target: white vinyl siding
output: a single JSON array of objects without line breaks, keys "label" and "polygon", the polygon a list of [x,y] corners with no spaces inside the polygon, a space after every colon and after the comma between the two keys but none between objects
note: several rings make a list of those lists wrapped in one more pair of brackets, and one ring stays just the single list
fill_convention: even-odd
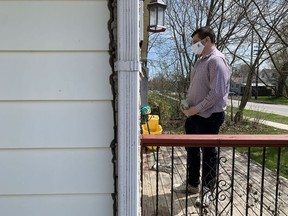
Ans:
[{"label": "white vinyl siding", "polygon": [[106,0],[100,1],[76,1],[72,0],[56,1],[37,1],[0,1],[0,18],[1,32],[0,49],[3,50],[87,50],[107,50],[109,43],[108,28],[107,24],[109,18],[109,14]]},{"label": "white vinyl siding", "polygon": [[109,81],[109,77],[111,73],[111,68],[109,64],[109,57],[108,52],[31,52],[0,52],[0,66],[1,70],[0,87],[0,99],[3,100],[103,100],[112,99],[111,88]]},{"label": "white vinyl siding", "polygon": [[107,0],[30,0],[4,1],[0,0],[0,120],[0,171],[1,175],[0,194],[0,215],[11,216],[78,216],[113,215],[113,201],[111,195],[114,191],[112,156],[110,145],[114,137],[113,122],[112,95],[110,81],[112,69],[109,63],[109,40],[108,23],[110,15],[107,4]]},{"label": "white vinyl siding", "polygon": [[72,195],[39,195],[4,196],[0,196],[0,212],[3,213],[5,212],[5,216],[15,216],[13,215],[22,216],[52,216],[56,215],[67,216],[97,216],[97,212],[101,209],[101,215],[106,216],[113,215],[112,209],[110,204],[111,200],[111,195],[103,194],[98,195],[90,194],[74,194]]},{"label": "white vinyl siding", "polygon": [[13,195],[21,194],[25,195],[46,194],[95,194],[112,193],[112,179],[107,171],[112,169],[110,150],[104,148],[100,149],[88,149],[46,149],[44,152],[42,149],[10,150],[0,151],[0,156],[1,160],[7,163],[0,163],[1,180],[0,189],[1,195]]},{"label": "white vinyl siding", "polygon": [[28,148],[108,148],[113,138],[112,127],[112,109],[111,102],[103,101],[0,101],[0,129],[1,133],[0,140],[0,150],[4,149],[19,148],[23,149]]}]

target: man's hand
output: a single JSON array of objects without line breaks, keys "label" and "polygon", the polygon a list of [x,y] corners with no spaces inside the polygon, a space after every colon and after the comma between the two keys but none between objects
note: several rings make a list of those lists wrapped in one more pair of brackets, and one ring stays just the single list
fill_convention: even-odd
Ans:
[{"label": "man's hand", "polygon": [[190,108],[185,110],[182,108],[180,108],[180,109],[186,117],[189,117],[197,114],[198,112],[198,110],[193,106],[194,107],[190,107]]}]

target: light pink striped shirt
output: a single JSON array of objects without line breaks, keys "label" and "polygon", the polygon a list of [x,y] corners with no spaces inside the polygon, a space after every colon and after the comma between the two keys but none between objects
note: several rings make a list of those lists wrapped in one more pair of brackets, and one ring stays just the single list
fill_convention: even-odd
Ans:
[{"label": "light pink striped shirt", "polygon": [[227,60],[224,55],[218,49],[214,48],[208,55],[203,58],[199,59],[195,64],[191,71],[190,84],[187,94],[186,99],[190,107],[192,106],[196,106],[196,108],[199,112],[197,115],[207,118],[213,113],[225,111],[226,107],[230,83],[230,77],[231,73],[229,64]]}]

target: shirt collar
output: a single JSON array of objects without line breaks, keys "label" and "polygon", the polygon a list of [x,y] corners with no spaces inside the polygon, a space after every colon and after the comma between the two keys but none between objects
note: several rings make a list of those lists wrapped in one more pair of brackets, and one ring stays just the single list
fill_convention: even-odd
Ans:
[{"label": "shirt collar", "polygon": [[201,58],[201,60],[205,59],[209,57],[214,53],[216,52],[216,47],[212,48],[212,49],[207,55],[203,57],[201,56],[200,60]]}]

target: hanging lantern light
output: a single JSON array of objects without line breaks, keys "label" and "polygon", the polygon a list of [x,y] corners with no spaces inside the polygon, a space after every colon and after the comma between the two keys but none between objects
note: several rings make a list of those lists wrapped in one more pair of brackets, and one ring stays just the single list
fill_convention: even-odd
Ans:
[{"label": "hanging lantern light", "polygon": [[164,32],[166,29],[165,24],[164,26],[165,20],[165,10],[167,6],[162,0],[151,0],[149,4],[148,3],[149,17],[149,25],[147,29],[148,32]]}]

